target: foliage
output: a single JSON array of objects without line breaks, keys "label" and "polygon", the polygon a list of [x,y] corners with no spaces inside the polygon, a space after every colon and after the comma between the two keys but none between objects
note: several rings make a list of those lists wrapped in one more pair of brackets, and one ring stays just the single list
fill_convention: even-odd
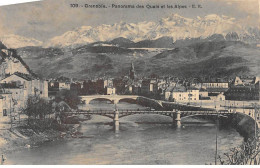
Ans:
[{"label": "foliage", "polygon": [[22,108],[22,112],[28,116],[28,124],[30,124],[30,120],[32,120],[32,116],[36,122],[37,119],[45,120],[46,116],[52,113],[53,112],[52,109],[51,103],[44,99],[39,97],[40,96],[29,96],[27,100],[25,108]]},{"label": "foliage", "polygon": [[224,157],[222,159],[220,155],[219,158],[220,164],[225,165],[259,165],[260,163],[260,143],[258,137],[257,139],[253,138],[255,139],[249,139],[242,144],[241,146],[230,149],[230,152],[228,153],[224,153]]},{"label": "foliage", "polygon": [[75,109],[77,109],[77,105],[80,103],[80,99],[77,91],[66,90],[62,90],[60,91],[56,94],[55,101],[58,102],[64,101],[65,102],[72,108]]},{"label": "foliage", "polygon": [[83,85],[83,89],[81,90],[82,94],[87,95],[100,94],[104,94],[105,92],[104,84],[104,80],[98,80],[94,82],[93,82],[90,80],[86,81],[84,81]]}]

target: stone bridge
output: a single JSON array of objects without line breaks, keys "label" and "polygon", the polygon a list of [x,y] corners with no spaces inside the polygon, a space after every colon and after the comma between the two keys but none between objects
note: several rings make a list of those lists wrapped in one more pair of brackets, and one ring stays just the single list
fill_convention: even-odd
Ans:
[{"label": "stone bridge", "polygon": [[141,102],[141,101],[144,102],[144,101],[149,102],[159,107],[163,108],[162,102],[159,100],[150,99],[142,96],[134,95],[89,95],[87,96],[80,96],[81,101],[86,104],[88,104],[93,100],[107,100],[115,104],[117,104],[122,100],[133,100]]}]

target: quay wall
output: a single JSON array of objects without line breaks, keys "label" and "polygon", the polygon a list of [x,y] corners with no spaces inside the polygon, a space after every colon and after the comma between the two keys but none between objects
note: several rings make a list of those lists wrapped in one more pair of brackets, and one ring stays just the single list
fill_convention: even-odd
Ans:
[{"label": "quay wall", "polygon": [[150,107],[156,110],[162,110],[164,109],[160,104],[158,101],[159,100],[152,99],[145,97],[141,96],[137,98],[136,101],[138,104],[148,107]]},{"label": "quay wall", "polygon": [[258,131],[259,126],[257,122],[251,117],[245,114],[241,113],[237,112],[239,113],[235,113],[231,119],[231,124],[245,139],[246,141],[249,138],[253,138],[255,135],[255,125],[256,123],[257,136],[258,134],[259,129]]},{"label": "quay wall", "polygon": [[[251,138],[255,136],[255,122],[256,124],[256,129],[258,134],[259,123],[250,116],[246,114],[244,114],[240,112],[237,112],[233,114],[235,115],[230,115],[227,119],[221,118],[220,120],[220,124],[225,127],[226,126],[230,126],[234,128],[246,139]],[[212,108],[205,108],[198,106],[194,105],[190,105],[178,103],[162,101],[160,106],[158,103],[155,103],[156,100],[147,98],[145,97],[138,97],[137,99],[137,103],[150,107],[154,108],[156,110],[171,110],[176,109],[186,111],[212,111],[216,109]]]}]

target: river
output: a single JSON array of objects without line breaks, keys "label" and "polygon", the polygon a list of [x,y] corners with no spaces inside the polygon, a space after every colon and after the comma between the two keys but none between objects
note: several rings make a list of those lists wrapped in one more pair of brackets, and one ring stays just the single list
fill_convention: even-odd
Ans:
[{"label": "river", "polygon": [[[120,119],[120,133],[115,133],[112,126],[111,119],[101,116],[93,116],[91,120],[83,122],[79,129],[86,138],[74,138],[51,142],[47,142],[38,147],[13,152],[7,155],[7,160],[5,164],[132,164],[134,165],[139,164],[143,165],[158,164],[214,164],[215,150],[215,135],[216,131],[214,123],[209,122],[202,124],[182,124],[186,127],[179,129],[175,128],[171,125],[172,120],[170,117],[155,115],[132,115]],[[219,130],[218,135],[218,153],[222,154],[229,151],[230,148],[240,145],[244,139],[233,129],[227,128]],[[97,109],[113,109],[115,105],[102,102],[94,102],[94,104],[87,105],[82,108]],[[142,106],[123,102],[118,104],[117,108],[122,109],[137,108],[142,109]]]}]

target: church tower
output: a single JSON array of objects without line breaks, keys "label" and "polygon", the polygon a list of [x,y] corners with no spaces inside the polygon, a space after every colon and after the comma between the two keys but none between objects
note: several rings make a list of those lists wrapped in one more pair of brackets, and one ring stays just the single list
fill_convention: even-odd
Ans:
[{"label": "church tower", "polygon": [[132,61],[131,66],[129,71],[129,75],[130,79],[134,80],[135,78],[135,72],[133,63]]}]

